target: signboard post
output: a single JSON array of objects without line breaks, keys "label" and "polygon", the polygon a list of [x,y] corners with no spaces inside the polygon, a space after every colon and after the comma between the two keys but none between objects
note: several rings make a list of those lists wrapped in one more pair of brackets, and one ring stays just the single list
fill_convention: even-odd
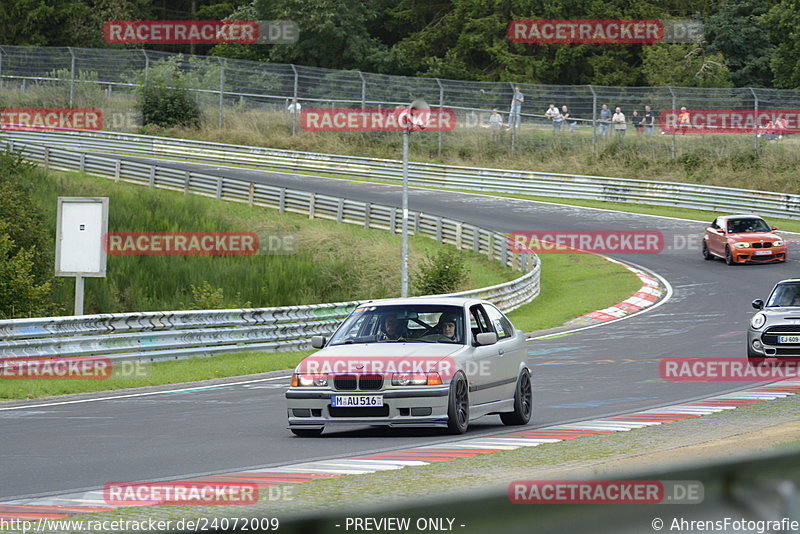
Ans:
[{"label": "signboard post", "polygon": [[106,277],[106,255],[104,241],[108,227],[108,197],[58,197],[55,276],[76,276],[74,315],[83,315],[84,277]]}]

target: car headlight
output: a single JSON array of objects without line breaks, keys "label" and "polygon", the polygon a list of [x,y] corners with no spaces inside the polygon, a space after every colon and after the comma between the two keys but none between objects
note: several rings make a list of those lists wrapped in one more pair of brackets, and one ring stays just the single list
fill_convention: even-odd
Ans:
[{"label": "car headlight", "polygon": [[783,240],[778,240],[773,243],[773,246],[778,247],[785,245]]},{"label": "car headlight", "polygon": [[750,246],[749,243],[743,242],[736,242],[738,243],[734,243],[734,247],[739,248],[747,248]]},{"label": "car headlight", "polygon": [[392,386],[437,385],[441,385],[442,381],[440,375],[435,372],[431,372],[427,373],[392,373]]},{"label": "car headlight", "polygon": [[766,315],[762,313],[757,313],[751,320],[751,325],[753,329],[759,329],[765,325],[766,319]]},{"label": "car headlight", "polygon": [[296,373],[292,375],[291,387],[323,387],[327,386],[328,382],[327,374]]}]

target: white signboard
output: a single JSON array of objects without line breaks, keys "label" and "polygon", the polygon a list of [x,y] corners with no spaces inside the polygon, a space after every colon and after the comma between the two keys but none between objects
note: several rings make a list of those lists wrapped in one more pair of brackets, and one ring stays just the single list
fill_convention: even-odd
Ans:
[{"label": "white signboard", "polygon": [[58,214],[56,244],[56,259],[55,274],[59,276],[106,277],[106,252],[104,241],[108,226],[108,197],[58,197]]}]

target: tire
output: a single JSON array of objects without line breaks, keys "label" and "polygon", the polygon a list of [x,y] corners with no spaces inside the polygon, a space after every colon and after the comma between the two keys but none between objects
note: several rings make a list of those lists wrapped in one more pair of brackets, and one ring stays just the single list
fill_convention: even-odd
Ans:
[{"label": "tire", "polygon": [[463,434],[467,430],[469,422],[469,399],[467,382],[463,374],[459,372],[451,382],[448,403],[448,421],[447,426],[449,434]]},{"label": "tire", "polygon": [[714,256],[709,252],[706,241],[703,241],[702,246],[702,253],[704,260],[713,260]]},{"label": "tire", "polygon": [[726,264],[730,266],[735,265],[730,247],[726,245],[725,254],[725,260]]},{"label": "tire", "polygon": [[296,436],[301,437],[316,437],[320,436],[323,432],[324,428],[312,429],[290,428],[291,432],[295,434]]},{"label": "tire", "polygon": [[500,414],[502,422],[506,425],[526,425],[530,420],[532,413],[533,402],[532,395],[532,385],[529,371],[526,368],[520,375],[517,381],[514,398],[514,411]]}]

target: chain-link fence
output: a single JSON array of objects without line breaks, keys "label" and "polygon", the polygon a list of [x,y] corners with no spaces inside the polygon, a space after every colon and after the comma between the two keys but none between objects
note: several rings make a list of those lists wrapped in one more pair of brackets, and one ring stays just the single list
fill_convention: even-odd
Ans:
[{"label": "chain-link fence", "polygon": [[[620,137],[601,123],[601,106],[620,107],[627,117],[627,137],[663,133],[657,126],[652,133],[636,126],[631,119],[634,109],[642,115],[647,104],[658,114],[684,106],[690,109],[733,109],[737,110],[800,109],[800,91],[744,88],[729,88],[565,86],[504,82],[481,82],[397,76],[203,56],[194,56],[136,49],[100,49],[0,46],[0,108],[43,107],[96,107],[104,110],[104,130],[133,131],[142,120],[136,109],[136,88],[166,74],[179,76],[184,86],[195,94],[203,110],[205,122],[221,127],[235,114],[260,112],[295,135],[299,132],[296,114],[288,112],[294,98],[306,109],[323,107],[362,108],[385,108],[406,104],[420,97],[434,107],[449,107],[457,112],[458,132],[474,131],[488,137],[490,112],[496,108],[507,126],[515,85],[524,93],[520,129],[503,127],[490,135],[508,149],[537,149],[548,134],[556,134],[570,146],[595,150],[610,137]],[[554,126],[545,114],[549,105],[567,106],[574,120]],[[653,135],[653,143],[674,157],[676,152],[676,135]],[[752,142],[757,153],[761,140],[755,131],[728,135],[741,144]],[[452,134],[439,134],[438,151]]]}]

